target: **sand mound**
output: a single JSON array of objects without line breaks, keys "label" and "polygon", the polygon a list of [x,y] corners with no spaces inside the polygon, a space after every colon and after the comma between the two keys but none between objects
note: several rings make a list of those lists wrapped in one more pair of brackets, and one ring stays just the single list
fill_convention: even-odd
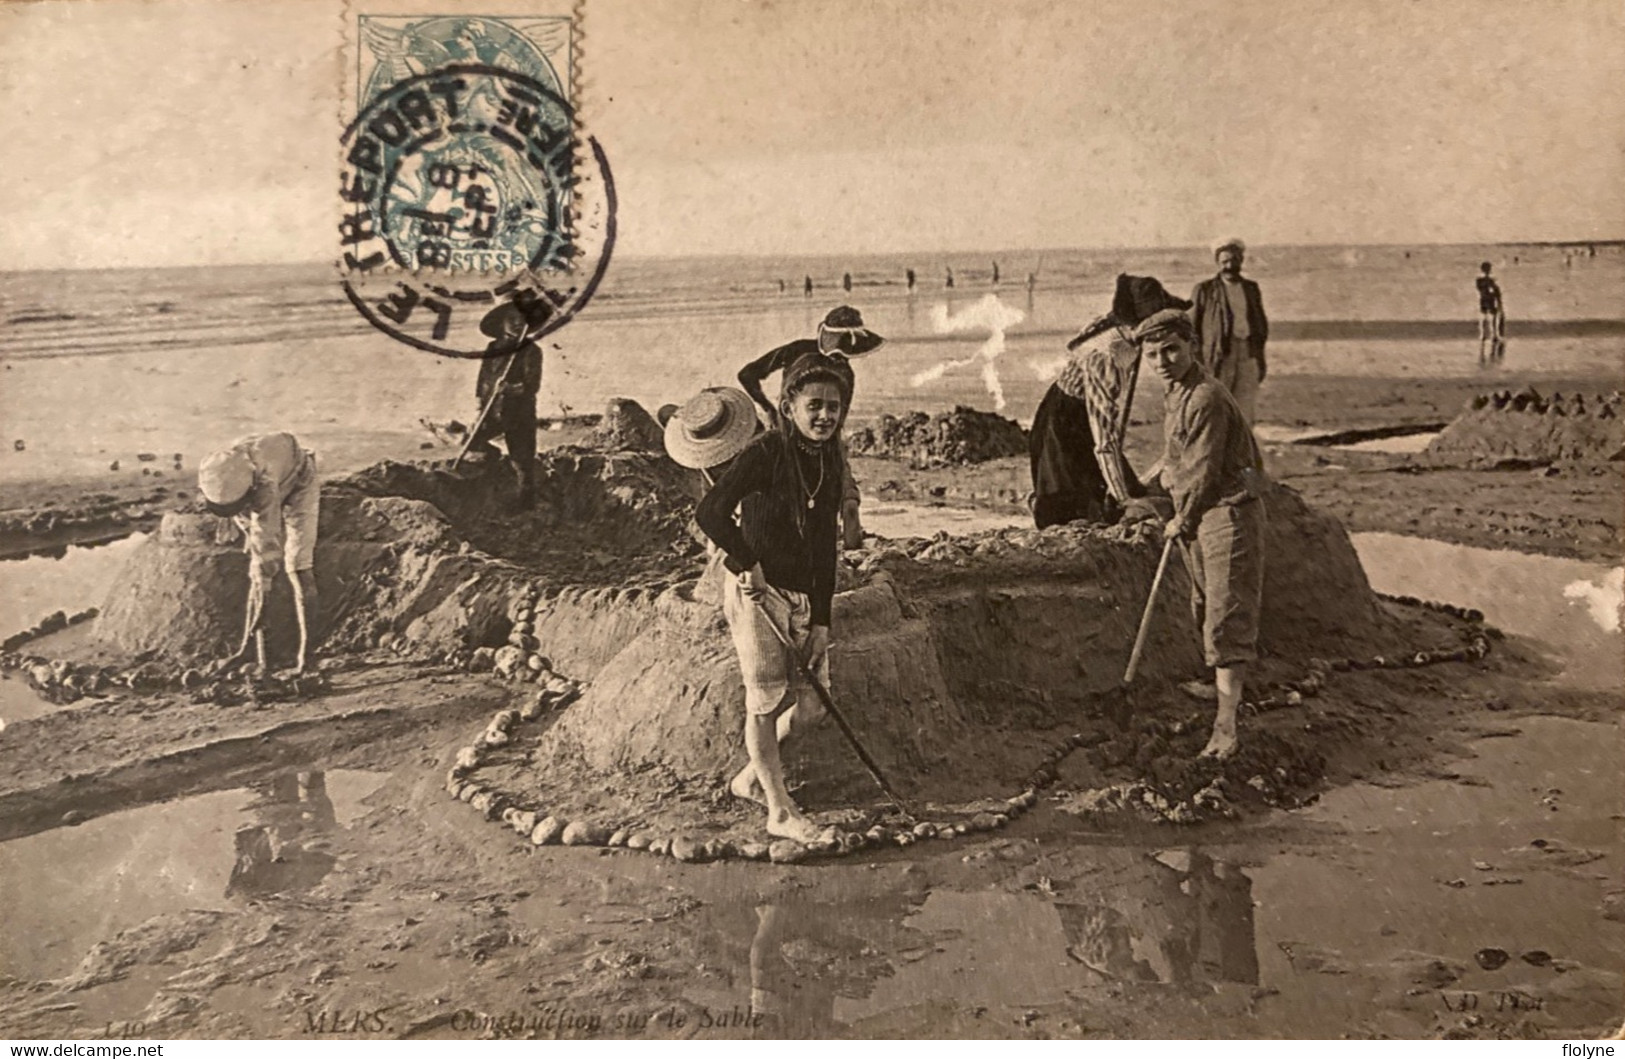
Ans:
[{"label": "sand mound", "polygon": [[917,411],[902,418],[884,414],[875,426],[862,428],[848,435],[849,449],[856,454],[906,458],[914,468],[972,464],[1002,457],[1025,455],[1028,450],[1027,433],[1013,420],[958,405],[952,412],[932,415]]},{"label": "sand mound", "polygon": [[[113,582],[94,631],[98,639],[132,655],[151,653],[175,662],[200,662],[230,653],[240,640],[248,586],[248,564],[240,536],[230,522],[203,513],[169,512],[158,529],[130,558]],[[358,587],[402,549],[455,549],[456,540],[445,517],[428,504],[398,497],[370,498],[342,484],[326,484],[323,489],[316,567],[317,588],[328,620],[343,619],[358,603]],[[293,648],[291,597],[284,580],[279,578],[267,602],[271,651],[286,658]]]},{"label": "sand mound", "polygon": [[[1037,751],[1036,731],[1101,719],[1098,696],[1117,687],[1159,550],[1143,531],[1065,526],[1043,530],[1006,530],[947,540],[883,545],[867,554],[855,574],[858,585],[836,598],[832,684],[865,745],[896,772],[895,781],[937,800],[968,796],[1019,776]],[[624,776],[645,772],[710,790],[742,764],[743,694],[734,655],[709,585],[703,583],[628,604],[569,605],[567,621],[541,619],[556,603],[539,607],[537,625],[543,648],[585,664],[568,672],[592,682],[582,697],[538,740],[531,761],[581,763],[589,769]],[[1275,655],[1347,654],[1354,647],[1383,650],[1389,635],[1348,538],[1334,521],[1310,510],[1287,488],[1271,494],[1264,647]],[[1153,690],[1201,671],[1199,641],[1182,576],[1171,577],[1144,659],[1145,684]],[[871,800],[874,788],[832,725],[814,732],[786,758],[792,771],[811,780],[810,796],[835,803]],[[591,815],[602,789],[581,785],[572,812]],[[546,785],[555,774],[549,767],[513,780]]]},{"label": "sand mound", "polygon": [[1432,441],[1425,452],[1431,458],[1476,464],[1513,460],[1534,462],[1577,461],[1594,464],[1613,458],[1625,443],[1625,419],[1621,418],[1621,394],[1541,394],[1532,387],[1516,394],[1506,391],[1474,396],[1466,410]]},{"label": "sand mound", "polygon": [[482,552],[555,575],[561,583],[621,583],[644,566],[664,567],[692,550],[685,526],[692,507],[689,473],[662,455],[559,448],[537,458],[535,504],[527,510],[518,508],[514,479],[493,467],[492,473],[456,474],[441,466],[385,461],[344,480],[373,497],[393,496],[426,502],[445,514],[458,538]]},{"label": "sand mound", "polygon": [[[456,476],[443,467],[386,463],[325,486],[317,572],[332,648],[387,646],[532,684],[481,738],[486,751],[463,748],[448,785],[490,817],[505,810],[549,841],[585,840],[594,827],[687,829],[728,843],[759,840],[760,810],[726,797],[723,781],[742,764],[743,689],[723,619],[685,530],[689,481],[662,456],[563,450],[539,460],[545,500],[532,512],[511,511],[513,483],[503,467]],[[1137,777],[1093,793],[1079,811],[1098,812],[1101,798],[1163,798],[1149,781],[1201,803],[1217,779],[1193,771],[1193,754],[1171,748],[1196,739],[1201,718],[1173,727],[1149,715],[1119,734],[1110,709],[1158,556],[1155,528],[1067,526],[904,541],[872,540],[863,552],[843,557],[835,612],[834,692],[861,739],[916,809],[981,829],[1033,802],[1067,752],[1088,747],[1090,761]],[[1276,486],[1267,498],[1269,554],[1259,682],[1297,681],[1325,658],[1394,653],[1405,645],[1390,613],[1379,605],[1339,524],[1307,508],[1292,490]],[[217,519],[176,512],[137,554],[114,588],[97,631],[105,642],[184,664],[219,656],[236,645],[247,581],[244,556]],[[871,830],[882,805],[875,787],[834,724],[824,724],[787,746],[786,762],[801,802],[824,822]],[[1172,683],[1203,672],[1185,575],[1175,568],[1153,624],[1137,693],[1150,703],[1170,700]],[[1320,763],[1265,739],[1254,739],[1236,765],[1313,782]],[[706,856],[686,837],[674,857]]]},{"label": "sand mound", "polygon": [[[501,643],[509,632],[504,593],[519,579],[540,576],[557,585],[617,583],[663,577],[693,565],[694,544],[685,531],[688,502],[682,470],[662,457],[560,450],[538,460],[538,503],[528,511],[515,509],[513,479],[498,469],[457,475],[442,467],[386,462],[324,485],[315,571],[329,647],[372,646],[403,634],[426,654]],[[149,652],[177,663],[199,663],[231,652],[239,639],[247,590],[247,560],[232,524],[198,512],[170,512],[155,535],[136,551],[113,584],[95,630],[97,639],[131,655]],[[291,595],[279,579],[268,602],[275,634],[291,629]],[[273,653],[285,659],[293,645],[280,635],[270,643]]]},{"label": "sand mound", "polygon": [[[646,454],[557,451],[541,461],[543,501],[534,512],[510,512],[511,478],[495,470],[459,476],[433,466],[384,463],[324,487],[317,574],[332,645],[393,648],[461,662],[538,685],[536,707],[576,699],[482,771],[483,780],[531,805],[558,806],[576,820],[619,817],[653,803],[700,821],[720,812],[745,829],[756,826],[749,809],[719,807],[713,800],[722,780],[742,764],[743,690],[720,610],[685,532],[688,481],[667,459]],[[899,542],[879,541],[844,561],[835,610],[834,690],[864,743],[912,799],[964,805],[993,793],[1010,795],[1058,739],[1107,741],[1103,696],[1117,687],[1159,551],[1152,528],[1063,526]],[[174,513],[115,585],[97,632],[121,649],[191,662],[218,656],[236,645],[246,584],[245,558],[213,518]],[[1292,490],[1277,487],[1268,498],[1269,557],[1262,645],[1271,656],[1300,659],[1389,650],[1394,637],[1340,525],[1306,507]],[[809,806],[872,806],[875,788],[833,725],[824,725],[790,747],[786,760]],[[1168,580],[1144,659],[1143,694],[1165,697],[1172,682],[1201,672],[1199,642],[1182,572]]]},{"label": "sand mound", "polygon": [[624,398],[614,398],[609,401],[602,419],[594,432],[592,440],[595,447],[608,451],[664,452],[663,429],[651,414],[635,401]]}]

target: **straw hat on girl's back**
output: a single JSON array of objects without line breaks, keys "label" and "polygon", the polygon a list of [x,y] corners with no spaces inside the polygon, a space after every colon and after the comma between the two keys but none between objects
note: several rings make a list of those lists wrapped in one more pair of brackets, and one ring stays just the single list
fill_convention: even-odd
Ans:
[{"label": "straw hat on girl's back", "polygon": [[748,395],[737,389],[720,387],[703,390],[675,411],[665,425],[664,440],[667,453],[680,466],[702,470],[717,466],[734,458],[748,445],[760,428],[754,403]]}]

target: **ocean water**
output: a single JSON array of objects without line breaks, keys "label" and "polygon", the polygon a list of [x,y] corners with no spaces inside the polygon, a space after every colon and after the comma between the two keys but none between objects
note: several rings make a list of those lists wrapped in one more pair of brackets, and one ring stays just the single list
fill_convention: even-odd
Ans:
[{"label": "ocean water", "polygon": [[[419,420],[472,419],[475,365],[402,347],[369,327],[343,297],[331,266],[321,265],[0,274],[0,425],[0,482],[88,475],[119,465],[134,474],[139,452],[158,454],[171,475],[175,453],[186,467],[238,433],[292,429],[318,449],[330,471],[357,466],[430,440]],[[620,260],[597,298],[577,320],[548,339],[541,413],[597,411],[610,396],[629,396],[652,408],[684,399],[701,386],[730,383],[740,364],[791,338],[810,335],[829,306],[849,301],[890,341],[861,365],[856,415],[968,404],[1025,420],[1058,368],[1066,339],[1106,307],[1118,271],[1156,275],[1181,296],[1212,270],[1205,248],[1140,250],[994,251],[976,254],[790,259],[734,258]],[[1260,282],[1272,322],[1271,371],[1277,375],[1467,376],[1477,373],[1475,277],[1479,260],[1492,260],[1509,305],[1509,366],[1540,373],[1618,378],[1625,369],[1625,246],[1604,244],[1594,253],[1554,246],[1260,247],[1250,254],[1246,272]],[[908,267],[919,275],[914,293],[904,286]],[[806,276],[816,284],[811,298],[801,292]],[[987,323],[1007,322],[996,338]]]}]

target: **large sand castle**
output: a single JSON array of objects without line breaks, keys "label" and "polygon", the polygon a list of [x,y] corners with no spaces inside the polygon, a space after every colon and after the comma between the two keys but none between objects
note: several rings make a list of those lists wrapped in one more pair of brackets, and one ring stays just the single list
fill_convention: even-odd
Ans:
[{"label": "large sand castle", "polygon": [[[325,485],[317,571],[331,645],[352,649],[383,647],[544,684],[563,675],[586,690],[505,765],[509,785],[568,782],[586,810],[603,786],[579,782],[582,775],[615,777],[614,784],[693,783],[708,791],[739,766],[743,693],[732,650],[698,544],[688,530],[692,482],[662,454],[576,450],[551,451],[540,459],[541,501],[533,511],[508,514],[508,476],[387,462]],[[843,560],[834,615],[833,689],[863,740],[911,793],[949,801],[1003,786],[1030,769],[1047,732],[1102,720],[1102,696],[1116,691],[1158,555],[1151,528],[1073,526],[900,541],[877,540]],[[246,583],[244,557],[209,515],[173,513],[132,558],[98,622],[97,636],[122,652],[155,654],[177,667],[196,666],[235,647]],[[1261,647],[1274,658],[1305,660],[1393,649],[1395,639],[1342,528],[1279,486],[1268,495],[1270,553]],[[1182,573],[1165,588],[1140,678],[1149,696],[1201,671],[1199,642]],[[788,763],[822,804],[874,800],[874,789],[833,726],[824,726],[794,748]]]}]

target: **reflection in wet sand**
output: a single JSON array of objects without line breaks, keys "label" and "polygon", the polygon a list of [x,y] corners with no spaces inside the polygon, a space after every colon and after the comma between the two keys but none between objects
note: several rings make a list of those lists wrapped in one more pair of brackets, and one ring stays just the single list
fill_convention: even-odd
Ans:
[{"label": "reflection in wet sand", "polygon": [[764,1039],[826,1037],[846,1026],[837,1009],[838,1000],[868,998],[877,981],[896,973],[887,954],[909,945],[903,924],[918,899],[899,894],[895,900],[858,902],[848,904],[797,902],[758,905],[755,910],[757,922],[749,950],[750,1010],[761,1017],[754,1034]]},{"label": "reflection in wet sand", "polygon": [[254,788],[214,791],[110,813],[74,827],[63,827],[0,843],[0,971],[30,980],[52,979],[70,972],[93,944],[168,913],[228,909],[233,902],[314,887],[333,867],[333,858],[321,848],[327,835],[351,822],[362,810],[361,800],[385,782],[385,774],[347,770],[279,774]]},{"label": "reflection in wet sand", "polygon": [[1199,980],[1258,984],[1258,972],[1250,879],[1244,873],[1195,849],[1170,851],[1144,859],[1139,884],[1117,895],[1102,895],[1101,902],[1057,903],[1066,936],[1068,954],[1089,968],[1107,976],[1124,980],[1173,984]]},{"label": "reflection in wet sand", "polygon": [[749,957],[752,1011],[764,1016],[758,1035],[803,1037],[860,1032],[864,1020],[933,1005],[1022,1007],[1057,1003],[1115,981],[1184,986],[1225,982],[1256,986],[1259,978],[1251,878],[1238,868],[1195,848],[1159,852],[1095,847],[1066,851],[1046,859],[1042,889],[932,892],[906,901],[856,900],[845,904],[797,902],[759,905]]},{"label": "reflection in wet sand", "polygon": [[225,892],[227,896],[258,896],[266,894],[304,890],[316,885],[331,869],[336,859],[320,847],[336,825],[335,808],[327,792],[325,774],[320,771],[281,774],[253,788],[257,796],[247,809],[256,822],[237,829],[234,836],[236,858]]}]

